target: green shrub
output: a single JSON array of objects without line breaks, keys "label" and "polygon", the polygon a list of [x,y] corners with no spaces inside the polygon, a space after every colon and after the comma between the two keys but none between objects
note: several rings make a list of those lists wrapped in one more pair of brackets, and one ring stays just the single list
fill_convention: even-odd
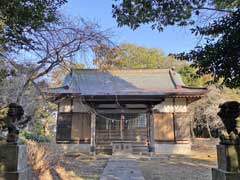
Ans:
[{"label": "green shrub", "polygon": [[46,142],[50,142],[50,141],[49,137],[41,135],[36,135],[38,134],[31,133],[27,131],[22,131],[20,134],[20,139],[24,141],[27,140],[33,141],[41,143]]}]

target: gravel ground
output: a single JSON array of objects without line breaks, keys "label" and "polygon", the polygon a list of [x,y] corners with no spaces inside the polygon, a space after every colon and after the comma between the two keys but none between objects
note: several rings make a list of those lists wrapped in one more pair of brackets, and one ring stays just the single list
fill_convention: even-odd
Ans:
[{"label": "gravel ground", "polygon": [[174,155],[176,156],[160,157],[155,158],[157,159],[149,160],[139,160],[139,166],[146,180],[211,180],[211,168],[216,166],[216,163],[212,161],[203,160],[195,159],[191,157],[178,156]]},{"label": "gravel ground", "polygon": [[199,139],[194,142],[192,149],[193,149],[192,154],[187,156],[180,155],[156,156],[153,160],[143,159],[144,158],[138,160],[139,166],[146,180],[211,180],[211,168],[216,166],[216,155],[215,146],[217,142],[216,140],[209,140]]},{"label": "gravel ground", "polygon": [[[145,180],[211,180],[211,168],[216,166],[216,156],[215,145],[217,144],[217,140],[198,139],[193,141],[192,154],[187,156],[179,155],[163,155],[155,156],[153,159],[149,160],[149,157],[134,157],[137,159],[138,165],[141,170]],[[60,163],[59,167],[54,168],[51,172],[53,176],[52,178],[48,175],[40,179],[47,180],[98,180],[103,172],[104,168],[107,164],[109,157],[110,156],[98,155],[94,158],[91,156],[81,154],[73,156],[64,156]]]}]

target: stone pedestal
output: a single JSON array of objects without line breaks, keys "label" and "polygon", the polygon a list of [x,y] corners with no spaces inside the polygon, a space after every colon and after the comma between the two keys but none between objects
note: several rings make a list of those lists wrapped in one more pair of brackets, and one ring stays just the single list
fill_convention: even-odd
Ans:
[{"label": "stone pedestal", "polygon": [[115,141],[113,142],[112,143],[112,154],[124,154],[129,153],[127,154],[132,154],[133,151],[132,146],[132,142],[130,141]]},{"label": "stone pedestal", "polygon": [[218,168],[213,168],[212,171],[212,179],[215,180],[240,180],[240,145],[217,145],[217,154]]},{"label": "stone pedestal", "polygon": [[29,176],[27,164],[27,157],[26,146],[24,145],[4,144],[1,144],[0,147],[0,180],[28,180],[29,178]]}]

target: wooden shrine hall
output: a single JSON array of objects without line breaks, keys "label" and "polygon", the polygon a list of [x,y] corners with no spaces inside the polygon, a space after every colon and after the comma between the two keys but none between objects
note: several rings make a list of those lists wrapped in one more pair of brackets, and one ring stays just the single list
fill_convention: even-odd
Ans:
[{"label": "wooden shrine hall", "polygon": [[179,74],[172,69],[117,70],[103,71],[95,69],[73,69],[65,78],[62,87],[52,88],[47,90],[48,94],[54,102],[58,104],[57,128],[56,135],[56,142],[64,145],[65,148],[81,152],[89,152],[93,154],[101,152],[110,153],[143,153],[152,152],[165,154],[178,153],[187,153],[191,150],[190,137],[190,120],[187,113],[188,107],[191,102],[199,99],[207,93],[208,89],[199,87],[186,87],[183,82]]}]

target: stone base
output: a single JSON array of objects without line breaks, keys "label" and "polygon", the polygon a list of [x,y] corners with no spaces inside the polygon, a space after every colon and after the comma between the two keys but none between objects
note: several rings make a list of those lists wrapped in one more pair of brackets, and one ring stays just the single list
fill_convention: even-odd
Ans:
[{"label": "stone base", "polygon": [[240,146],[238,145],[217,145],[217,155],[218,165],[218,169],[221,169],[228,172],[240,172]]},{"label": "stone base", "polygon": [[132,142],[128,141],[130,142],[124,141],[116,141],[112,142],[112,154],[114,155],[119,154],[123,154],[128,153],[126,154],[131,154],[133,153]]},{"label": "stone base", "polygon": [[0,173],[5,172],[12,172],[24,169],[28,168],[27,167],[27,159],[26,154],[27,156],[26,150],[26,146],[24,145],[5,144],[4,144],[1,144],[0,147]]},{"label": "stone base", "polygon": [[160,143],[162,144],[158,143],[160,144],[155,143],[155,153],[158,154],[184,154],[182,155],[186,154],[190,154],[191,152],[191,144],[166,144]]},{"label": "stone base", "polygon": [[29,171],[27,165],[27,156],[26,145],[5,144],[1,144],[0,147],[0,180],[28,180],[29,178]]},{"label": "stone base", "polygon": [[60,148],[61,150],[62,148],[63,152],[67,154],[84,153],[88,154],[90,151],[90,144],[57,144]]},{"label": "stone base", "polygon": [[212,180],[240,180],[240,173],[232,172],[225,171],[220,169],[214,168],[212,168]]},{"label": "stone base", "polygon": [[29,169],[27,168],[25,169],[20,171],[14,172],[9,172],[1,173],[0,176],[0,180],[26,180],[30,179],[29,174]]}]

